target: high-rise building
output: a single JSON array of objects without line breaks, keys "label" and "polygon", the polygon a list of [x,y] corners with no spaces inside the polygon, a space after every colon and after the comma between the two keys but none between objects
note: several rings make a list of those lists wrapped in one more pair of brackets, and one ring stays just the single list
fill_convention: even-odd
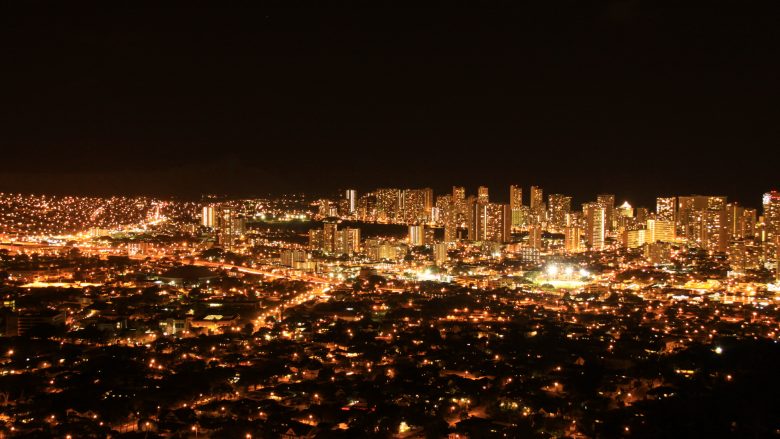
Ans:
[{"label": "high-rise building", "polygon": [[246,221],[244,217],[240,215],[237,209],[229,206],[222,205],[215,208],[215,227],[217,231],[218,239],[219,244],[226,250],[233,250],[238,240],[244,235],[246,228]]},{"label": "high-rise building", "polygon": [[777,245],[777,240],[776,238],[780,236],[780,192],[774,190],[764,194],[762,199],[765,228],[765,241],[767,244],[768,254],[774,254],[774,249]]},{"label": "high-rise building", "polygon": [[478,203],[485,204],[489,202],[489,191],[488,187],[484,186],[479,186],[478,189],[477,195],[477,199]]},{"label": "high-rise building", "polygon": [[656,199],[656,215],[658,220],[667,221],[676,221],[677,215],[677,202],[676,197],[660,197]]},{"label": "high-rise building", "polygon": [[627,230],[623,231],[623,245],[625,248],[632,249],[640,247],[647,243],[647,229],[634,229],[632,230]]},{"label": "high-rise building", "polygon": [[215,207],[210,205],[202,207],[202,217],[201,222],[202,226],[210,228],[214,228],[216,226],[215,213]]},{"label": "high-rise building", "polygon": [[333,203],[329,200],[324,198],[317,201],[318,206],[318,216],[323,218],[333,216],[332,211]]},{"label": "high-rise building", "polygon": [[576,253],[581,251],[582,247],[581,243],[582,239],[582,228],[575,226],[568,226],[564,228],[564,248],[567,253]]},{"label": "high-rise building", "polygon": [[510,204],[510,209],[516,209],[520,208],[523,204],[523,198],[522,187],[515,185],[510,185],[510,198],[509,196]]},{"label": "high-rise building", "polygon": [[548,205],[550,213],[550,221],[552,228],[558,231],[563,230],[566,224],[566,218],[571,210],[571,197],[560,194],[550,194],[548,197]]},{"label": "high-rise building", "polygon": [[420,224],[413,224],[408,226],[408,241],[410,246],[421,246],[425,244],[425,234],[424,226]]},{"label": "high-rise building", "polygon": [[335,220],[328,219],[323,222],[323,228],[322,243],[321,250],[327,253],[336,253],[337,240],[338,222]]},{"label": "high-rise building", "polygon": [[352,215],[356,213],[358,200],[357,195],[357,191],[354,189],[347,189],[345,195],[347,202],[348,214]]},{"label": "high-rise building", "polygon": [[443,195],[436,198],[436,210],[438,213],[438,223],[444,225],[444,242],[453,242],[457,240],[457,230],[459,225],[458,220],[458,215],[452,195]]},{"label": "high-rise building", "polygon": [[510,185],[510,208],[512,216],[512,227],[520,227],[521,223],[523,202],[522,188],[516,185]]},{"label": "high-rise building", "polygon": [[489,241],[501,243],[510,241],[511,235],[511,212],[508,204],[490,203],[482,204],[475,200],[471,205],[473,219],[469,222],[472,227],[469,230],[469,239],[476,241]]},{"label": "high-rise building", "polygon": [[756,209],[745,208],[743,212],[744,238],[751,238],[755,237],[756,233],[757,217],[757,213]]},{"label": "high-rise building", "polygon": [[733,202],[726,205],[726,220],[727,236],[729,241],[734,240],[739,240],[745,238],[745,221],[744,208],[736,203]]},{"label": "high-rise building", "polygon": [[597,203],[601,205],[605,210],[605,228],[607,233],[613,232],[616,226],[615,205],[615,194],[601,194],[597,196]]},{"label": "high-rise building", "polygon": [[617,210],[617,212],[618,216],[626,218],[633,218],[634,216],[634,209],[626,200]]},{"label": "high-rise building", "polygon": [[290,250],[286,249],[280,252],[280,264],[284,266],[293,267],[297,263],[305,262],[309,259],[309,255],[306,251],[294,249]]},{"label": "high-rise building", "polygon": [[377,221],[384,222],[397,222],[401,220],[401,211],[402,203],[401,190],[392,188],[380,188],[375,191],[376,199],[376,211]]},{"label": "high-rise building", "polygon": [[586,240],[589,250],[598,251],[604,250],[605,246],[606,226],[607,217],[606,216],[606,209],[602,203],[598,202],[594,203],[589,203],[584,206],[584,211],[586,219]]},{"label": "high-rise building", "polygon": [[645,207],[638,207],[636,210],[636,219],[637,223],[645,223],[649,217],[649,212],[647,208]]},{"label": "high-rise building", "polygon": [[347,227],[336,232],[334,246],[334,254],[344,254],[351,255],[360,251],[360,229]]},{"label": "high-rise building", "polygon": [[429,196],[432,196],[432,190],[428,188],[424,189],[407,189],[403,191],[401,203],[402,215],[403,221],[408,224],[425,223],[428,219],[432,202],[429,200]]},{"label": "high-rise building", "polygon": [[528,232],[528,247],[538,250],[541,250],[542,246],[542,226],[539,224],[534,224],[529,227]]},{"label": "high-rise building", "polygon": [[309,229],[309,249],[314,250],[321,250],[323,246],[323,229]]},{"label": "high-rise building", "polygon": [[375,194],[369,193],[370,194],[365,194],[359,198],[358,205],[358,209],[357,216],[363,221],[369,222],[373,222],[377,220],[377,200]]},{"label": "high-rise building", "polygon": [[775,249],[775,276],[776,274],[775,280],[777,284],[780,284],[780,236],[776,236]]},{"label": "high-rise building", "polygon": [[356,228],[350,228],[338,229],[338,220],[329,218],[323,222],[323,229],[313,229],[309,230],[309,248],[323,251],[324,253],[338,255],[344,254],[351,255],[360,251],[360,230]]},{"label": "high-rise building", "polygon": [[532,212],[538,210],[543,209],[544,200],[543,197],[543,191],[541,187],[531,186],[530,191],[530,208]]},{"label": "high-rise building", "polygon": [[441,265],[447,262],[449,258],[448,257],[448,244],[443,242],[439,243],[435,243],[433,246],[433,251],[434,261],[436,265]]},{"label": "high-rise building", "polygon": [[648,219],[646,222],[646,227],[647,231],[646,240],[648,243],[652,243],[660,241],[663,242],[675,242],[675,223],[672,221],[652,219]]},{"label": "high-rise building", "polygon": [[689,244],[693,244],[710,251],[725,251],[728,243],[728,236],[726,210],[726,196],[709,196],[693,195],[678,197],[679,205],[678,211],[677,232],[678,236],[686,239]]},{"label": "high-rise building", "polygon": [[465,188],[460,186],[453,186],[452,199],[454,214],[454,220],[460,227],[467,220],[468,214],[468,206],[465,194]]},{"label": "high-rise building", "polygon": [[744,273],[748,270],[754,270],[760,268],[761,264],[761,248],[752,240],[736,240],[730,242],[727,253],[728,260],[731,271],[739,273]]}]

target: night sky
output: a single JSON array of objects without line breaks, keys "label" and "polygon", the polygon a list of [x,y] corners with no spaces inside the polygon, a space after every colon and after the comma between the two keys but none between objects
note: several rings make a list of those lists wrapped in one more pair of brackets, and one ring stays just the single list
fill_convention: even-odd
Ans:
[{"label": "night sky", "polygon": [[497,197],[506,199],[507,184],[542,185],[546,192],[564,192],[583,203],[599,192],[612,192],[637,204],[649,205],[657,194],[722,193],[749,205],[759,206],[761,193],[780,184],[780,9],[775,2],[698,2],[616,1],[594,2],[547,0],[536,2],[486,2],[477,10],[469,2],[443,1],[436,8],[401,7],[402,2],[360,4],[288,1],[264,2],[262,7],[219,9],[195,6],[158,9],[134,1],[109,10],[104,2],[25,3],[24,9],[5,1],[0,8],[0,190],[78,194],[146,194],[191,196],[205,192],[244,195],[301,191],[328,193],[344,187],[429,186],[441,192],[453,185],[490,185]]}]

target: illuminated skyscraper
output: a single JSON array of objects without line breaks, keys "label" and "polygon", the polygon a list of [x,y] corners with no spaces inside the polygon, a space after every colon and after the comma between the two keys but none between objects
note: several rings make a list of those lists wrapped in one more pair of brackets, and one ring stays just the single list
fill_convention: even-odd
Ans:
[{"label": "illuminated skyscraper", "polygon": [[751,238],[755,237],[756,231],[757,217],[757,213],[756,209],[745,208],[743,212],[744,238]]},{"label": "illuminated skyscraper", "polygon": [[611,194],[602,194],[597,196],[597,203],[604,207],[605,211],[605,227],[607,233],[611,232],[615,230],[616,223],[615,208],[615,195]]},{"label": "illuminated skyscraper", "polygon": [[645,223],[647,220],[649,216],[649,212],[647,208],[643,207],[638,207],[636,210],[636,221],[639,223]]},{"label": "illuminated skyscraper", "polygon": [[347,201],[348,211],[350,215],[355,214],[357,207],[358,200],[357,195],[357,191],[354,189],[347,189],[346,192],[345,197]]},{"label": "illuminated skyscraper", "polygon": [[511,212],[508,204],[490,203],[483,204],[475,201],[471,203],[473,215],[470,224],[474,225],[469,230],[469,239],[476,241],[489,241],[501,243],[509,241],[511,230]]},{"label": "illuminated skyscraper", "polygon": [[424,230],[424,226],[419,224],[408,225],[408,242],[410,246],[420,246],[424,245],[425,241]]},{"label": "illuminated skyscraper", "polygon": [[401,207],[402,205],[401,190],[392,188],[383,188],[375,190],[376,200],[377,221],[384,222],[397,222],[401,220]]},{"label": "illuminated skyscraper", "polygon": [[627,218],[633,218],[634,216],[634,209],[626,200],[617,210],[617,214],[622,217]]},{"label": "illuminated skyscraper", "polygon": [[329,253],[336,253],[337,241],[338,221],[334,219],[326,219],[323,223],[322,248],[321,248],[324,252]]},{"label": "illuminated skyscraper", "polygon": [[726,212],[726,197],[720,196],[709,196],[694,195],[678,197],[679,204],[677,234],[681,237],[685,238],[689,243],[698,245],[704,249],[712,251],[725,251],[728,243],[728,236]]},{"label": "illuminated skyscraper", "polygon": [[656,212],[658,221],[659,220],[676,222],[677,214],[677,201],[676,197],[661,197],[656,199]]},{"label": "illuminated skyscraper", "polygon": [[485,204],[489,202],[489,191],[488,187],[483,186],[479,186],[478,188],[477,197],[477,202],[483,204]]},{"label": "illuminated skyscraper", "polygon": [[763,212],[765,227],[765,241],[769,250],[768,254],[774,254],[773,250],[777,245],[777,237],[780,237],[780,192],[774,190],[764,194],[762,199],[763,203]]},{"label": "illuminated skyscraper", "polygon": [[646,222],[647,228],[646,242],[651,243],[660,241],[663,242],[674,242],[675,238],[675,223],[671,221],[652,219],[648,219]]},{"label": "illuminated skyscraper", "polygon": [[780,236],[776,236],[775,249],[775,262],[776,260],[775,268],[775,272],[776,276],[775,280],[777,284],[780,284]]},{"label": "illuminated skyscraper", "polygon": [[215,206],[204,206],[202,209],[202,217],[201,224],[205,227],[214,228],[216,224],[215,215]]},{"label": "illuminated skyscraper", "polygon": [[444,242],[453,242],[457,240],[458,217],[452,195],[443,195],[436,198],[436,210],[438,213],[438,223],[444,225]]},{"label": "illuminated skyscraper", "polygon": [[442,265],[448,261],[448,245],[445,243],[435,243],[433,246],[433,251],[434,261],[436,265]]},{"label": "illuminated skyscraper", "polygon": [[744,208],[736,203],[727,203],[726,210],[726,221],[727,235],[729,240],[739,240],[745,238],[745,219]]},{"label": "illuminated skyscraper", "polygon": [[403,191],[402,196],[402,218],[405,223],[410,224],[423,223],[427,221],[432,201],[428,201],[432,193],[431,189],[408,189]]},{"label": "illuminated skyscraper", "polygon": [[571,197],[560,194],[550,194],[548,197],[548,202],[550,213],[550,221],[553,229],[560,231],[565,227],[566,223],[567,214],[569,214],[571,210]]},{"label": "illuminated skyscraper", "polygon": [[370,193],[364,195],[359,198],[358,205],[358,211],[357,215],[361,220],[369,222],[373,222],[377,220],[377,203],[375,194]]},{"label": "illuminated skyscraper", "polygon": [[323,246],[323,229],[309,229],[309,248],[312,250],[321,250]]},{"label": "illuminated skyscraper", "polygon": [[540,224],[536,224],[530,226],[528,230],[528,246],[539,251],[542,247],[542,227]]},{"label": "illuminated skyscraper", "polygon": [[468,215],[468,208],[466,200],[465,191],[464,187],[457,186],[453,186],[452,199],[454,214],[455,215],[454,220],[458,225],[462,225],[467,219]]},{"label": "illuminated skyscraper", "polygon": [[543,191],[541,187],[531,186],[530,191],[530,207],[532,212],[536,210],[543,209],[544,200],[543,199]]},{"label": "illuminated skyscraper", "polygon": [[223,205],[215,207],[215,224],[218,234],[218,242],[225,250],[233,250],[236,243],[243,235],[245,232],[246,223],[245,219],[235,208]]},{"label": "illuminated skyscraper", "polygon": [[589,249],[595,251],[602,251],[605,247],[606,225],[606,210],[602,203],[597,202],[595,203],[589,203],[584,206],[584,211],[586,218],[586,239]]},{"label": "illuminated skyscraper", "polygon": [[544,202],[542,188],[535,186],[531,186],[530,191],[530,211],[526,223],[529,224],[538,224],[546,220],[546,206]]},{"label": "illuminated skyscraper", "polygon": [[564,229],[564,248],[567,253],[576,253],[581,251],[582,247],[581,243],[582,239],[582,228],[575,226],[566,226]]},{"label": "illuminated skyscraper", "polygon": [[522,212],[521,210],[523,206],[522,202],[523,200],[522,192],[522,188],[516,185],[510,185],[509,191],[510,195],[510,208],[512,216],[512,227],[519,227],[521,224],[522,216]]},{"label": "illuminated skyscraper", "polygon": [[335,235],[334,250],[334,254],[344,254],[351,255],[360,251],[360,229],[348,227],[340,230],[337,230]]},{"label": "illuminated skyscraper", "polygon": [[514,210],[520,208],[523,204],[523,200],[522,187],[515,185],[510,185],[509,191],[510,195],[510,209]]}]

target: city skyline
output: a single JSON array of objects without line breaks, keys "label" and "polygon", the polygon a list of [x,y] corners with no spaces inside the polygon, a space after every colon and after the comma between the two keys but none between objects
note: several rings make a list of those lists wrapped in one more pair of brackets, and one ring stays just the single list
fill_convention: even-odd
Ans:
[{"label": "city skyline", "polygon": [[264,0],[259,2],[35,0],[0,4],[0,438],[458,439],[561,438],[569,439],[771,437],[780,434],[780,223],[780,10],[778,2],[653,2],[649,0],[556,0],[453,2]]}]

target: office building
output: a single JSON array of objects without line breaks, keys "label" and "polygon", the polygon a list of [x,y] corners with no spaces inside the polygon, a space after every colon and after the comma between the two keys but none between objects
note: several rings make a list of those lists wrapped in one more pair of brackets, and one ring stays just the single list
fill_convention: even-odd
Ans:
[{"label": "office building", "polygon": [[550,215],[550,224],[551,228],[557,231],[563,230],[566,225],[566,219],[571,210],[571,205],[572,197],[560,194],[550,194],[548,197],[548,204]]},{"label": "office building", "polygon": [[420,224],[408,225],[408,242],[410,246],[421,246],[425,244],[425,229],[423,225]]},{"label": "office building", "polygon": [[447,262],[449,258],[448,253],[448,244],[443,242],[433,244],[433,251],[434,261],[436,265],[441,265]]},{"label": "office building", "polygon": [[604,250],[605,246],[606,228],[606,209],[600,201],[595,203],[589,203],[584,206],[584,211],[586,223],[586,242],[589,249],[593,251],[599,251]]},{"label": "office building", "polygon": [[345,198],[347,202],[347,210],[350,215],[354,215],[357,210],[358,202],[357,191],[354,189],[347,189],[345,194]]}]

